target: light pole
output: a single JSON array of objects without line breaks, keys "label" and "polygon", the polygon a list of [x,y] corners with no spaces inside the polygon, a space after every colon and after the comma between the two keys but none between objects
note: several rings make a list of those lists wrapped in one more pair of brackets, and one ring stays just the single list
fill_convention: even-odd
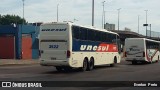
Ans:
[{"label": "light pole", "polygon": [[139,19],[140,15],[138,15],[138,35],[139,33]]},{"label": "light pole", "polygon": [[58,10],[59,4],[57,4],[57,23],[58,21],[58,17],[59,11]]},{"label": "light pole", "polygon": [[102,17],[102,30],[104,27],[104,16],[105,18],[104,13],[104,5],[105,1],[102,2],[103,6]]},{"label": "light pole", "polygon": [[119,30],[119,18],[120,14],[119,16],[121,8],[117,9],[118,11],[118,32]]},{"label": "light pole", "polygon": [[94,26],[94,0],[92,0],[92,26]]},{"label": "light pole", "polygon": [[24,20],[25,22],[24,17],[24,1],[26,0],[22,0],[23,4],[23,26],[24,24]]},{"label": "light pole", "polygon": [[148,23],[147,25],[148,21],[147,23],[147,17],[148,15],[147,14],[148,10],[144,10],[146,13],[146,26],[145,24],[146,28],[146,37],[147,35],[147,31]]}]

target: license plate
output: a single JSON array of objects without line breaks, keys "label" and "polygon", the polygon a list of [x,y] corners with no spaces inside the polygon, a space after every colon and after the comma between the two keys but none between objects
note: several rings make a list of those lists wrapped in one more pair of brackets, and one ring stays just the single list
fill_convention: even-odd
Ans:
[{"label": "license plate", "polygon": [[56,60],[56,58],[55,57],[51,57],[51,60]]}]

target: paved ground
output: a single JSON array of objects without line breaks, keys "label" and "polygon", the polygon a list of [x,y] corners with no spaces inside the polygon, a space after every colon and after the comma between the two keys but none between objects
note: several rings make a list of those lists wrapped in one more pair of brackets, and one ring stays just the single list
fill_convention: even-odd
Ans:
[{"label": "paved ground", "polygon": [[[147,64],[137,65],[131,65],[130,63],[123,61],[122,62],[122,63],[117,65],[114,67],[103,66],[99,67],[92,71],[81,72],[77,70],[75,70],[68,72],[57,72],[54,67],[45,67],[41,66],[38,64],[30,64],[12,65],[4,65],[0,66],[0,80],[3,81],[46,81],[160,81],[160,63]],[[96,88],[86,88],[68,87],[65,87],[61,88],[54,88],[54,90],[97,90],[153,90],[157,89],[156,90],[160,89],[160,88],[132,88],[128,87],[128,88],[121,87],[115,88],[117,87],[111,88],[98,87]],[[3,88],[0,90],[7,90],[9,89]],[[46,90],[51,89],[51,88],[46,89],[45,87]],[[32,87],[32,90],[35,90],[35,88],[33,89]],[[25,88],[21,89],[23,90]]]},{"label": "paved ground", "polygon": [[0,66],[9,65],[21,65],[34,64],[39,64],[39,60],[38,59],[28,60],[23,60],[9,59],[0,59]]}]

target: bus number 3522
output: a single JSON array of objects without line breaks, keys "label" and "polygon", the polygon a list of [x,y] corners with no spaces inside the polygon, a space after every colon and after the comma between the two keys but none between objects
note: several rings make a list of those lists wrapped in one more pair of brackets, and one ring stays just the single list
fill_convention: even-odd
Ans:
[{"label": "bus number 3522", "polygon": [[49,48],[58,48],[60,46],[58,45],[49,45]]}]

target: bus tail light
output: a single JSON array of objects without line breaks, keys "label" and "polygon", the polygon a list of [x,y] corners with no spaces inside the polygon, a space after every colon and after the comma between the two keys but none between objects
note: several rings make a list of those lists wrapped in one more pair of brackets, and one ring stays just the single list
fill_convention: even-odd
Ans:
[{"label": "bus tail light", "polygon": [[145,52],[143,52],[143,57],[145,57]]},{"label": "bus tail light", "polygon": [[67,52],[67,58],[70,58],[71,53],[68,49]]}]

